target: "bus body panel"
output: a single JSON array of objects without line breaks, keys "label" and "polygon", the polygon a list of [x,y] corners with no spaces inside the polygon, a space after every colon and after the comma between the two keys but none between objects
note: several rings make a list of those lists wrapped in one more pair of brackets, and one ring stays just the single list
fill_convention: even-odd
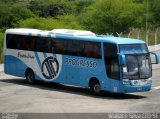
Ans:
[{"label": "bus body panel", "polygon": [[[103,64],[103,60],[101,59],[86,58],[71,56],[65,56],[48,53],[47,52],[45,56],[44,53],[30,51],[16,50],[11,49],[7,49],[5,55],[5,73],[8,74],[21,77],[25,77],[25,72],[27,68],[31,68],[34,71],[36,80],[41,80],[60,83],[64,83],[66,84],[80,86],[84,87],[88,87],[89,80],[93,77],[97,78],[100,82],[102,86],[102,89],[106,89],[106,87],[107,87],[109,91],[109,86],[106,86],[107,80],[108,80],[105,75],[105,68]],[[58,75],[54,80],[52,79],[46,79],[42,74],[42,65],[46,58],[47,59],[48,57],[52,57],[52,56],[60,59],[58,60],[59,64],[59,70],[60,70]]]}]

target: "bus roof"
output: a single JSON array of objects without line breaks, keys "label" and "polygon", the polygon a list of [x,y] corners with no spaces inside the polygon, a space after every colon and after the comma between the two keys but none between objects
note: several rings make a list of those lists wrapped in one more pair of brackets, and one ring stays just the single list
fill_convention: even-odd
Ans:
[{"label": "bus roof", "polygon": [[[144,44],[145,42],[141,40],[129,38],[125,38],[110,36],[99,36],[94,34],[93,32],[81,30],[76,30],[64,29],[60,30],[62,29],[55,29],[50,31],[48,30],[29,29],[25,28],[19,28],[15,29],[10,29],[6,30],[6,34],[16,34],[25,35],[38,36],[51,37],[63,39],[68,39],[81,40],[88,41],[103,42],[107,42],[117,44]],[[75,34],[72,34],[73,33]]]},{"label": "bus roof", "polygon": [[60,38],[65,39],[65,38],[69,39],[80,40],[85,40],[99,42],[107,42],[117,44],[144,44],[145,42],[141,40],[129,38],[125,38],[110,36],[102,36],[104,37],[97,36],[93,37],[95,36],[69,36],[58,34],[56,34],[56,38]]}]

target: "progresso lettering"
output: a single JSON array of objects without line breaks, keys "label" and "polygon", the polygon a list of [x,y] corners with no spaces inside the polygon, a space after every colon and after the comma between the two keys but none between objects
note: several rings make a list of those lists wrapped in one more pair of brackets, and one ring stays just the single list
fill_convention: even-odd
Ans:
[{"label": "progresso lettering", "polygon": [[85,67],[96,68],[97,67],[97,63],[95,61],[91,60],[75,59],[73,58],[66,58],[65,60],[66,64],[70,65],[79,66]]}]

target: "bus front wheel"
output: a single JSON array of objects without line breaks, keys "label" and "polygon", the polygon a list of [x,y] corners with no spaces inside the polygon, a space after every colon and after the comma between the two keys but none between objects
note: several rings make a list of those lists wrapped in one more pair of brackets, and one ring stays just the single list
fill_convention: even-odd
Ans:
[{"label": "bus front wheel", "polygon": [[101,87],[98,81],[94,80],[95,81],[92,81],[90,85],[90,89],[91,93],[95,95],[99,95],[101,92]]},{"label": "bus front wheel", "polygon": [[26,71],[26,79],[27,83],[32,84],[36,83],[35,82],[35,79],[34,72],[30,69]]}]

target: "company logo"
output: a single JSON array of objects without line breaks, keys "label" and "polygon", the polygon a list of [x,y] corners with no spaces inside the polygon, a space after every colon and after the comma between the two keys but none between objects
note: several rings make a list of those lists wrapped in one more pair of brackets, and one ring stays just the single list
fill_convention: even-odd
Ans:
[{"label": "company logo", "polygon": [[20,52],[18,52],[18,57],[20,58],[24,58],[35,59],[33,58],[35,57],[30,54],[23,54]]},{"label": "company logo", "polygon": [[48,57],[43,61],[41,69],[42,74],[46,79],[50,80],[56,77],[59,71],[59,63],[57,59],[53,57]]}]

